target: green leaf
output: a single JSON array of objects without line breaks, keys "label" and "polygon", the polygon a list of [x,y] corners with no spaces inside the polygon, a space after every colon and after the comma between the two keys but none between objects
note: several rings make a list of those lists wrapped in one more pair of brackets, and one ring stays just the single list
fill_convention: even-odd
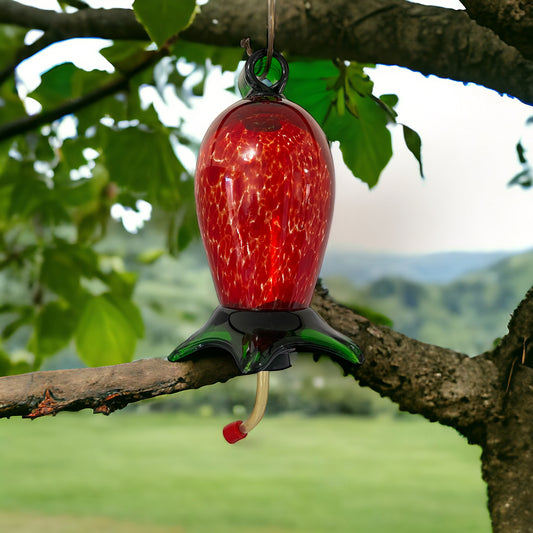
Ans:
[{"label": "green leaf", "polygon": [[68,301],[76,300],[80,293],[81,286],[80,281],[81,273],[75,268],[69,255],[55,249],[46,249],[43,256],[43,262],[41,267],[40,280],[48,289],[63,297]]},{"label": "green leaf", "polygon": [[524,147],[520,141],[516,144],[516,149],[519,161],[522,165],[527,163],[527,159],[525,156],[526,151]]},{"label": "green leaf", "polygon": [[183,189],[183,200],[181,205],[176,214],[170,217],[167,233],[167,243],[168,249],[171,255],[176,255],[183,250],[196,238],[200,235],[198,224],[194,195],[194,185],[193,180],[189,180],[184,183]]},{"label": "green leaf", "polygon": [[392,109],[398,104],[399,99],[397,95],[395,94],[384,94],[379,97],[382,102]]},{"label": "green leaf", "polygon": [[417,132],[405,125],[402,125],[404,138],[407,147],[415,157],[418,161],[419,165],[420,174],[423,179],[424,176],[422,163],[421,152],[421,139]]},{"label": "green leaf", "polygon": [[399,99],[397,95],[393,94],[385,94],[375,99],[378,103],[389,115],[390,121],[395,123],[398,115],[394,108],[397,104]]},{"label": "green leaf", "polygon": [[533,184],[533,178],[530,169],[525,169],[517,174],[509,181],[508,186],[519,185],[524,188],[530,188]]},{"label": "green leaf", "polygon": [[336,96],[336,91],[332,88],[339,76],[339,71],[331,61],[300,61],[291,63],[289,80],[284,94],[290,100],[298,104],[308,111],[315,119],[319,124],[323,124],[331,106],[335,100]]},{"label": "green leaf", "polygon": [[17,58],[18,53],[24,46],[24,40],[27,30],[24,28],[12,25],[0,25],[0,71],[11,65]]},{"label": "green leaf", "polygon": [[[15,85],[14,79],[10,78],[3,83],[0,87],[0,123],[4,124],[26,115],[26,112],[23,104],[18,95]],[[3,141],[4,145],[9,144],[9,141]]]},{"label": "green leaf", "polygon": [[87,160],[83,154],[83,150],[88,147],[86,139],[77,137],[75,138],[69,138],[64,140],[61,146],[60,151],[61,155],[69,169],[77,169],[83,165],[87,165]]},{"label": "green leaf", "polygon": [[177,248],[178,252],[185,250],[192,241],[200,235],[197,217],[194,202],[184,205],[184,211],[178,231],[177,238]]},{"label": "green leaf", "polygon": [[3,172],[8,162],[9,158],[10,143],[6,142],[2,142],[4,143],[0,143],[0,177]]},{"label": "green leaf", "polygon": [[123,298],[130,299],[133,293],[138,276],[136,272],[119,272],[113,269],[111,272],[101,275],[102,281],[107,284],[114,296],[118,296]]},{"label": "green leaf", "polygon": [[146,41],[137,41],[116,41],[111,45],[100,50],[100,54],[104,57],[120,72],[129,71],[138,65],[147,52],[146,51],[147,44]]},{"label": "green leaf", "polygon": [[352,62],[346,68],[346,79],[349,86],[361,96],[368,96],[372,95],[373,87],[373,83],[369,76],[362,70],[366,67],[371,67],[374,65],[369,65]]},{"label": "green leaf", "polygon": [[285,94],[291,100],[297,103],[310,112],[323,128],[330,141],[340,141],[340,147],[346,164],[355,176],[367,183],[371,187],[375,186],[382,171],[392,156],[391,135],[387,128],[388,121],[395,119],[394,104],[394,95],[385,96],[383,102],[372,95],[373,83],[363,69],[369,65],[354,63],[336,65],[330,61],[291,62],[291,73]]},{"label": "green leaf", "polygon": [[33,335],[28,348],[37,355],[38,359],[50,356],[56,353],[67,345],[73,336],[78,322],[79,315],[74,308],[63,302],[55,301],[49,303],[43,307],[37,316]]},{"label": "green leaf", "polygon": [[0,376],[19,374],[29,372],[32,370],[32,366],[28,362],[24,361],[12,361],[8,353],[0,347]]},{"label": "green leaf", "polygon": [[123,192],[138,193],[144,193],[147,201],[160,206],[167,210],[177,210],[180,206],[189,180],[185,170],[177,158],[172,148],[168,135],[162,130],[150,131],[133,127],[108,133],[105,152],[106,163],[110,178],[120,186]]},{"label": "green leaf", "polygon": [[189,26],[193,19],[196,11],[196,4],[195,0],[135,0],[133,7],[136,16],[139,21],[145,28],[151,39],[160,47],[164,44],[169,37],[177,34]]},{"label": "green leaf", "polygon": [[111,75],[106,72],[97,70],[87,71],[80,69],[70,62],[66,62],[52,68],[41,76],[41,83],[29,96],[39,101],[45,109],[56,107],[66,100],[80,97],[106,82],[110,80]]},{"label": "green leaf", "polygon": [[[85,134],[91,126],[98,126],[101,118],[106,117],[111,117],[116,122],[123,120],[131,119],[137,114],[138,106],[133,106],[131,113],[129,108],[131,100],[138,100],[137,89],[132,84],[128,93],[122,92],[112,95],[82,109],[76,113],[78,124],[77,130],[80,135]],[[89,140],[86,136],[83,140],[97,150],[100,139],[98,137],[99,130],[97,130],[97,136]]]},{"label": "green leaf", "polygon": [[192,42],[179,39],[173,47],[173,52],[179,57],[183,57],[189,62],[204,66],[207,59],[209,59],[213,65],[220,65],[222,70],[231,71],[235,71],[243,57],[243,49],[240,47],[215,46]]},{"label": "green leaf", "polygon": [[32,214],[45,202],[50,198],[50,191],[43,182],[38,179],[38,175],[26,165],[20,165],[20,169],[19,180],[15,184],[12,190],[11,199],[8,214],[11,217],[21,216],[22,217],[27,217]]},{"label": "green leaf", "polygon": [[129,298],[125,298],[110,294],[109,297],[110,302],[118,308],[126,318],[128,321],[137,338],[143,338],[145,334],[145,328],[141,313],[139,309]]},{"label": "green leaf", "polygon": [[123,309],[123,305],[117,305],[116,299],[112,300],[106,295],[92,296],[87,302],[80,318],[75,335],[76,346],[81,358],[87,365],[92,366],[110,365],[124,363],[131,361],[133,357],[138,335],[135,324],[131,322],[131,315]]},{"label": "green leaf", "polygon": [[40,274],[40,281],[55,293],[63,297],[66,301],[70,302],[74,305],[78,304],[85,293],[81,286],[81,277],[90,278],[95,277],[98,273],[97,256],[95,252],[90,248],[74,244],[69,244],[62,241],[57,241],[55,245],[45,249],[43,253],[43,261]]},{"label": "green leaf", "polygon": [[18,315],[18,317],[4,326],[1,333],[2,338],[7,339],[11,337],[18,329],[29,324],[33,321],[34,317],[34,311],[32,306],[19,306],[16,311]]},{"label": "green leaf", "polygon": [[324,129],[329,139],[340,141],[340,147],[345,163],[354,175],[366,183],[371,188],[377,184],[380,175],[392,156],[392,145],[390,132],[387,128],[388,115],[371,97],[363,97],[351,90],[349,96],[351,103],[358,111],[359,116],[357,119],[351,112],[338,115],[336,107],[332,107],[324,125]]}]

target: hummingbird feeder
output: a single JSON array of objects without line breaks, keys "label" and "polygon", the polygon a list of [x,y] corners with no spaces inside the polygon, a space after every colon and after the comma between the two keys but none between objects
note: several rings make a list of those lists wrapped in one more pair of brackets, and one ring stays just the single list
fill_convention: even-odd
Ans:
[{"label": "hummingbird feeder", "polygon": [[247,420],[234,422],[224,428],[224,437],[232,443],[242,439],[261,419],[266,408],[269,372],[290,367],[290,354],[300,352],[327,355],[337,360],[346,368],[361,364],[361,351],[350,339],[337,332],[309,307],[324,255],[332,218],[334,199],[334,167],[327,139],[317,123],[303,108],[287,100],[282,94],[288,79],[288,64],[277,51],[272,54],[278,65],[279,79],[273,83],[259,78],[257,71],[264,70],[268,49],[252,53],[244,66],[245,97],[221,113],[210,126],[200,146],[195,175],[195,199],[200,230],[212,276],[220,304],[203,327],[175,349],[169,357],[169,361],[181,361],[219,352],[231,354],[242,374],[258,373],[258,382],[255,406]]}]

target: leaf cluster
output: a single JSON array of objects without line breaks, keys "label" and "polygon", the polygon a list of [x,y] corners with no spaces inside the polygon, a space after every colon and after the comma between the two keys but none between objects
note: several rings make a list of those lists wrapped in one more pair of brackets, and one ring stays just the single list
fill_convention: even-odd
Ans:
[{"label": "leaf cluster", "polygon": [[[394,108],[399,100],[393,93],[376,97],[373,93],[373,83],[365,70],[374,66],[352,62],[343,62],[338,61],[299,61],[291,63],[291,73],[286,92],[287,97],[301,105],[310,112],[323,128],[330,141],[338,141],[345,163],[355,176],[363,181],[371,188],[376,185],[382,172],[392,157],[392,146],[391,135],[388,125],[397,123],[397,114]],[[422,176],[421,141],[417,133],[406,125],[401,125],[406,145],[418,161]]]},{"label": "leaf cluster", "polygon": [[[154,223],[167,230],[169,252],[178,253],[198,235],[194,204],[192,178],[177,155],[180,148],[192,145],[192,141],[181,134],[180,121],[173,125],[154,107],[159,104],[164,111],[169,88],[185,93],[177,65],[180,56],[205,74],[205,62],[213,54],[210,48],[177,41],[152,68],[140,69],[153,52],[147,42],[117,41],[100,51],[112,66],[111,72],[96,70],[86,71],[69,62],[59,64],[41,75],[41,84],[24,98],[13,78],[0,87],[0,125],[27,118],[26,106],[29,101],[46,113],[86,98],[88,103],[75,112],[32,131],[9,138],[0,144],[0,279],[2,294],[0,310],[0,374],[36,370],[44,360],[74,342],[82,361],[89,365],[115,364],[132,360],[137,340],[144,335],[143,319],[133,297],[137,275],[127,269],[120,253],[102,252],[98,245],[106,237],[112,206],[119,204],[135,212],[141,200],[151,205]],[[12,29],[0,27],[4,45],[11,43],[14,50],[21,46],[24,34],[13,34]],[[120,89],[91,102],[89,97],[101,88],[125,80]],[[195,7],[195,2],[173,7],[181,12],[182,27],[189,23]],[[234,57],[234,69],[242,53],[232,49],[218,54],[228,65]],[[137,2],[141,19],[147,15],[147,3]],[[157,40],[169,38],[156,29]],[[141,257],[140,261],[149,262],[157,259]],[[176,19],[171,27],[176,31]]]}]

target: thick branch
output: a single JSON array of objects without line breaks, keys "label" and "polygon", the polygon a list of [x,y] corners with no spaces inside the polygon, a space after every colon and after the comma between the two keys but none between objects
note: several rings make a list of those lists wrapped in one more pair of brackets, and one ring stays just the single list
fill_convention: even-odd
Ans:
[{"label": "thick branch", "polygon": [[[431,74],[464,82],[473,82],[517,97],[527,103],[533,103],[533,62],[524,58],[517,49],[505,43],[491,30],[476,23],[466,12],[416,4],[400,0],[360,0],[354,3],[347,0],[316,1],[286,0],[278,10],[276,37],[277,48],[296,56],[351,59],[366,62],[403,66],[427,75]],[[77,36],[123,39],[147,39],[146,34],[131,10],[121,9],[99,10],[87,9],[71,14],[52,12],[24,6],[8,0],[0,0],[0,22],[59,31],[64,39]],[[266,23],[265,5],[245,0],[209,0],[184,36],[188,39],[204,43],[220,45],[237,45],[243,36],[251,36],[256,47],[265,45]]]},{"label": "thick branch", "polygon": [[533,3],[529,1],[519,0],[460,0],[467,9],[468,14],[479,24],[490,28],[499,35],[502,40],[515,47],[529,60],[533,60]]},{"label": "thick branch", "polygon": [[358,381],[397,403],[402,410],[421,414],[430,420],[454,427],[469,439],[472,444],[484,441],[485,425],[492,413],[499,413],[499,395],[494,395],[494,388],[498,386],[498,370],[493,361],[483,355],[472,358],[455,351],[427,344],[408,337],[383,326],[378,326],[334,302],[325,291],[318,289],[313,300],[313,307],[336,329],[354,339],[362,349],[365,356],[365,362],[353,375]]},{"label": "thick branch", "polygon": [[520,532],[531,532],[533,521],[533,510],[530,503],[533,498],[533,486],[531,482],[533,467],[532,437],[533,403],[531,399],[533,391],[533,291],[532,288],[515,311],[509,324],[509,333],[490,357],[498,368],[500,382],[504,387],[499,417],[493,417],[487,419],[486,437],[482,458],[482,467],[483,477],[488,486],[489,505],[495,533]]},{"label": "thick branch", "polygon": [[17,25],[30,29],[39,29],[44,31],[53,30],[64,39],[76,37],[94,37],[106,39],[129,40],[148,40],[149,38],[143,27],[136,19],[132,10],[119,8],[105,9],[85,9],[72,13],[64,13],[27,6],[11,0],[0,0],[0,23]]},{"label": "thick branch", "polygon": [[[517,97],[527,103],[533,103],[533,62],[525,60],[516,49],[506,44],[492,31],[477,24],[465,12],[422,5],[401,0],[361,0],[357,2],[334,0],[327,2],[303,2],[296,0],[288,0],[279,11],[275,46],[294,55],[327,58],[353,59],[357,61],[401,66],[423,73],[464,82],[473,82]],[[239,36],[250,35],[255,43],[265,44],[265,13],[247,0],[232,0],[232,8],[228,9],[227,2],[211,0],[184,35],[188,39],[227,45],[238,42]]]}]

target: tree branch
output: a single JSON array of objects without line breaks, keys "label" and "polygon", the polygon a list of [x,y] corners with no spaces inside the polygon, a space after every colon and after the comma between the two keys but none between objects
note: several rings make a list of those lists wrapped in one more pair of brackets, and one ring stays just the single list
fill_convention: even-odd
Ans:
[{"label": "tree branch", "polygon": [[[413,3],[402,0],[361,0],[357,2],[334,0],[327,2],[303,2],[296,0],[288,0],[278,14],[276,37],[276,48],[297,56],[324,58],[338,57],[342,59],[401,66],[427,75],[431,74],[463,82],[473,82],[516,97],[529,104],[533,104],[533,62],[527,60],[514,48],[506,44],[492,31],[477,24],[466,12]],[[240,37],[250,35],[256,46],[265,46],[265,12],[246,0],[232,0],[232,9],[220,0],[211,0],[196,17],[191,27],[183,35],[185,39],[227,45],[237,42]]]},{"label": "tree branch", "polygon": [[[312,305],[335,328],[353,338],[363,350],[366,360],[353,374],[356,379],[399,404],[401,409],[421,414],[431,420],[455,427],[473,442],[481,442],[484,437],[484,427],[491,411],[498,412],[497,406],[493,404],[493,388],[498,376],[497,367],[486,357],[472,358],[454,351],[429,345],[407,337],[386,327],[376,325],[334,302],[323,289],[318,288]],[[0,417],[20,415],[32,418],[56,413],[62,410],[77,410],[88,408],[107,414],[132,402],[164,394],[169,394],[226,380],[237,375],[238,371],[231,359],[221,353],[221,358],[201,358],[194,362],[172,363],[157,359],[144,360],[127,364],[89,369],[42,372],[0,378]]]},{"label": "tree branch", "polygon": [[25,116],[17,120],[0,125],[0,142],[19,134],[25,133],[69,114],[80,110],[113,94],[127,87],[131,79],[137,74],[155,63],[164,56],[168,54],[168,47],[164,46],[156,51],[147,51],[141,61],[128,71],[125,71],[110,82],[81,97],[67,101],[63,104],[54,109],[44,111],[38,114]]},{"label": "tree branch", "polygon": [[12,0],[0,0],[0,23],[17,25],[30,29],[39,29],[44,31],[53,30],[57,33],[61,40],[77,37],[93,37],[106,39],[129,40],[150,40],[144,28],[136,19],[132,10],[119,8],[103,9],[85,9],[70,13],[66,13],[47,10],[25,5]]},{"label": "tree branch", "polygon": [[499,413],[499,396],[494,395],[494,384],[498,382],[498,369],[492,360],[485,354],[473,358],[449,349],[427,344],[408,337],[383,326],[378,326],[333,301],[324,289],[319,288],[315,293],[312,305],[334,328],[352,338],[361,347],[366,360],[353,374],[360,384],[369,387],[398,404],[401,410],[421,414],[431,421],[436,421],[455,428],[473,443],[481,443],[485,436],[485,425],[490,417],[489,413]]},{"label": "tree branch", "polygon": [[195,362],[173,363],[160,359],[145,359],[130,363],[112,366],[69,370],[43,371],[0,378],[0,417],[22,416],[28,418],[35,418],[48,415],[54,415],[62,411],[78,411],[89,407],[96,413],[108,414],[131,403],[165,394],[171,394],[187,389],[194,389],[220,381],[226,381],[239,373],[232,359],[227,358],[204,358]]},{"label": "tree branch", "polygon": [[479,24],[489,28],[499,35],[502,40],[515,47],[529,60],[533,60],[533,3],[520,0],[461,0],[462,4],[466,7],[468,14]]},{"label": "tree branch", "polygon": [[[354,3],[347,0],[315,1],[287,0],[277,14],[276,47],[294,56],[322,58],[339,58],[367,62],[402,66],[427,75],[431,74],[464,82],[473,82],[516,97],[529,104],[533,104],[533,61],[526,59],[517,49],[501,40],[495,32],[477,23],[466,12],[417,4],[401,0],[360,0]],[[65,39],[73,37],[97,37],[113,39],[147,39],[146,33],[130,9],[85,9],[71,14],[53,12],[25,6],[9,0],[0,0],[0,22],[47,30],[52,28]],[[187,39],[208,44],[237,46],[243,36],[251,36],[256,46],[264,46],[266,34],[266,7],[247,0],[210,0],[183,35]],[[531,43],[528,17],[517,22],[524,29],[527,43]]]}]

